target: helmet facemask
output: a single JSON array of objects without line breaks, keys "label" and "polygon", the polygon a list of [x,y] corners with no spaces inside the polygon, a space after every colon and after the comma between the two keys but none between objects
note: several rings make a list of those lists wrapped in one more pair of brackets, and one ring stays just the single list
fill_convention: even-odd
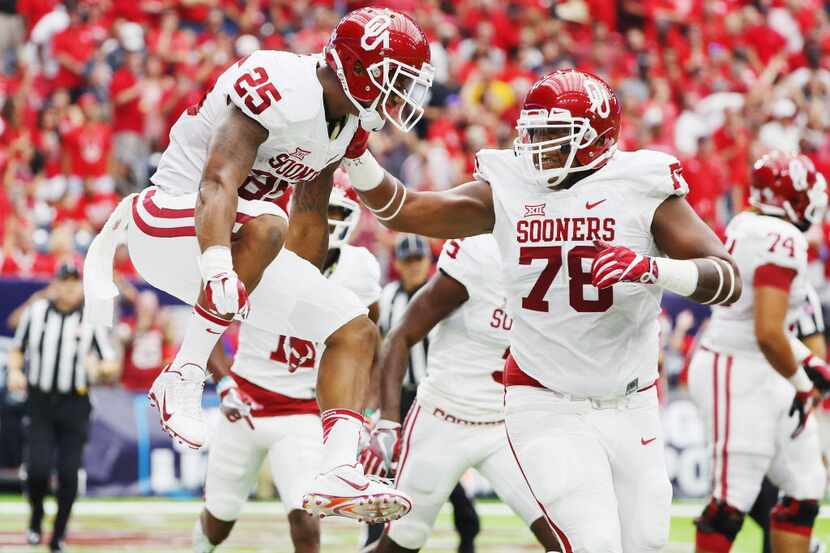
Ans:
[{"label": "helmet facemask", "polygon": [[[514,142],[514,153],[525,161],[525,167],[529,175],[542,185],[551,188],[558,186],[572,173],[590,170],[607,160],[617,150],[615,145],[586,165],[574,165],[578,152],[595,144],[600,137],[586,118],[572,117],[568,110],[555,108],[549,111],[544,109],[522,110],[516,126],[518,135]],[[562,152],[566,157],[560,166],[550,166],[551,154]]]},{"label": "helmet facemask", "polygon": [[357,227],[360,217],[360,209],[357,203],[345,196],[337,197],[333,194],[330,200],[328,211],[329,239],[329,248],[336,248],[348,243],[350,239]]},{"label": "helmet facemask", "polygon": [[[435,71],[432,65],[425,62],[420,69],[388,57],[362,70],[367,71],[369,79],[379,92],[370,105],[366,106],[357,100],[351,93],[342,63],[335,47],[328,49],[335,63],[337,75],[346,96],[357,109],[362,129],[372,132],[379,131],[388,120],[401,131],[406,132],[410,131],[422,117],[433,81]],[[401,107],[390,107],[389,98],[394,98]]]}]

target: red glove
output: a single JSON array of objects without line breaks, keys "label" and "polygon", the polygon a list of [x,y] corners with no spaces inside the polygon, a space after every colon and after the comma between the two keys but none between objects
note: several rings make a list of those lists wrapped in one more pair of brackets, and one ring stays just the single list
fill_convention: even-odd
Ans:
[{"label": "red glove", "polygon": [[815,387],[823,396],[830,391],[830,368],[818,356],[810,355],[801,362],[805,371]]},{"label": "red glove", "polygon": [[217,390],[221,399],[220,410],[230,422],[235,422],[241,419],[245,420],[251,429],[255,429],[251,415],[251,411],[263,408],[249,394],[239,388],[229,377],[224,377],[217,386]]},{"label": "red glove", "polygon": [[594,241],[594,245],[598,253],[594,259],[591,270],[592,274],[592,284],[599,289],[606,288],[620,282],[635,282],[651,284],[655,283],[657,278],[657,269],[656,265],[651,257],[639,254],[624,246],[614,246],[602,241]]},{"label": "red glove", "polygon": [[348,159],[354,159],[358,158],[367,150],[368,146],[369,133],[361,127],[359,125],[352,139],[345,152],[344,157]]},{"label": "red glove", "polygon": [[401,424],[394,422],[380,419],[371,434],[369,443],[360,454],[359,459],[364,468],[364,473],[385,477],[391,477],[395,470],[400,452],[400,442]]}]

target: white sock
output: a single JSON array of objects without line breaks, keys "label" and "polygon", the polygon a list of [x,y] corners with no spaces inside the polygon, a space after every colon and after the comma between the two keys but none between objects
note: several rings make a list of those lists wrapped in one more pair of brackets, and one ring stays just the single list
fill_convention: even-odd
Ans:
[{"label": "white sock", "polygon": [[209,312],[196,303],[187,324],[184,338],[173,362],[173,366],[179,366],[185,363],[194,363],[206,370],[207,361],[214,347],[221,336],[229,326],[231,321],[223,319]]},{"label": "white sock", "polygon": [[330,409],[321,413],[321,419],[323,430],[324,451],[321,472],[327,472],[336,467],[343,465],[351,465],[356,464],[360,437],[365,421],[362,415],[355,411],[347,409]]},{"label": "white sock", "polygon": [[211,553],[215,550],[216,546],[212,544],[204,534],[202,526],[201,519],[197,518],[193,529],[192,536],[193,553]]}]

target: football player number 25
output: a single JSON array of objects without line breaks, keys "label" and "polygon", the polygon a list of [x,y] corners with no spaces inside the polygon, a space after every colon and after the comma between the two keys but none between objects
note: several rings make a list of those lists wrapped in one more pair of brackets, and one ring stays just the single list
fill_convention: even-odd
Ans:
[{"label": "football player number 25", "polygon": [[273,84],[269,82],[269,77],[266,71],[263,67],[254,67],[251,71],[243,74],[238,78],[234,86],[235,92],[242,98],[244,98],[245,104],[254,114],[260,114],[271,105],[272,101],[277,103],[281,98],[281,96]]},{"label": "football player number 25", "polygon": [[[567,254],[567,264],[569,292],[569,305],[578,312],[603,312],[610,308],[613,303],[613,292],[612,287],[597,290],[598,294],[597,299],[585,299],[584,294],[584,287],[592,285],[591,270],[583,268],[583,259],[593,259],[596,254],[596,248],[589,246],[578,246],[571,249]],[[563,263],[562,250],[561,246],[534,246],[520,248],[520,265],[530,265],[537,261],[546,261],[547,263],[527,296],[522,299],[522,308],[542,312],[547,312],[551,309],[545,297]]]}]

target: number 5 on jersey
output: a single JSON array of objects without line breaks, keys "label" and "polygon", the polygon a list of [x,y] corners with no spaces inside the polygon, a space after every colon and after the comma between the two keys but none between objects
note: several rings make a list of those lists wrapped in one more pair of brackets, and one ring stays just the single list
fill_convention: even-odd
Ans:
[{"label": "number 5 on jersey", "polygon": [[[273,84],[269,82],[269,77],[266,71],[263,67],[255,67],[250,71],[241,75],[237,80],[234,86],[234,90],[239,96],[245,100],[245,105],[255,114],[260,114],[271,105],[272,101],[277,103],[281,98],[281,96]],[[259,101],[254,97],[258,95]]]}]

